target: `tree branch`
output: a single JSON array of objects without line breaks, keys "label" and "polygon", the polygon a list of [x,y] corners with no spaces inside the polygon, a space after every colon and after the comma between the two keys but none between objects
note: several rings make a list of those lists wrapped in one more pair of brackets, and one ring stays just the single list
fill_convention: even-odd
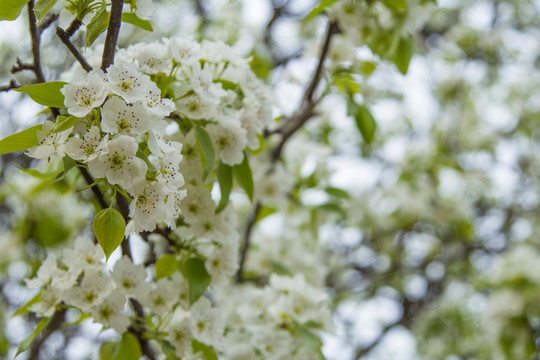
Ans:
[{"label": "tree branch", "polygon": [[124,0],[112,0],[111,10],[109,24],[105,41],[101,67],[102,71],[106,71],[109,66],[113,64],[118,37],[121,25],[121,17]]},{"label": "tree branch", "polygon": [[92,66],[88,63],[84,57],[78,50],[70,40],[70,37],[66,31],[59,27],[56,27],[56,34],[68,49],[74,56],[78,61],[83,68],[88,72],[92,70]]},{"label": "tree branch", "polygon": [[249,219],[246,227],[243,239],[241,246],[241,251],[239,265],[235,278],[237,283],[241,283],[243,280],[243,273],[248,251],[250,243],[251,232],[259,213],[261,209],[261,202],[257,202]]},{"label": "tree branch", "polygon": [[36,76],[37,83],[45,82],[45,78],[41,67],[40,54],[40,39],[41,33],[36,24],[36,17],[34,11],[34,0],[30,0],[27,5],[28,12],[29,18],[29,28],[32,41],[33,65],[33,70]]},{"label": "tree branch", "polygon": [[[284,123],[277,131],[271,132],[265,132],[265,137],[275,133],[279,133],[283,136],[277,146],[273,149],[271,161],[274,165],[280,157],[284,146],[291,136],[309,120],[314,113],[314,108],[320,99],[313,100],[315,90],[321,79],[324,62],[330,46],[331,38],[340,31],[336,23],[329,23],[328,27],[319,58],[318,63],[312,78],[305,91],[299,110]],[[246,228],[241,246],[241,253],[238,270],[236,274],[236,282],[242,282],[245,263],[250,244],[250,236],[257,217],[262,206],[261,202],[257,202],[255,206],[248,222]]]},{"label": "tree branch", "polygon": [[29,355],[28,359],[38,359],[41,347],[43,344],[54,331],[58,330],[62,325],[65,319],[66,310],[64,309],[55,312],[51,320],[42,332],[39,340],[33,342],[31,346]]},{"label": "tree branch", "polygon": [[[100,206],[103,210],[109,206],[105,200],[103,193],[101,191],[97,185],[95,185],[90,188],[94,194],[94,195]],[[90,185],[94,184],[95,180],[94,179],[85,167],[78,167],[78,169],[88,185]]]},{"label": "tree branch", "polygon": [[201,22],[199,28],[201,32],[202,33],[208,24],[209,22],[208,15],[205,7],[203,4],[203,0],[194,0],[194,4],[196,9],[196,11],[201,20]]},{"label": "tree branch", "polygon": [[59,15],[60,14],[50,14],[44,19],[38,27],[38,30],[40,34],[46,29],[55,21],[58,19]]},{"label": "tree branch", "polygon": [[12,89],[15,89],[21,86],[13,79],[11,79],[9,84],[8,85],[0,86],[0,92],[3,92],[8,91]]}]

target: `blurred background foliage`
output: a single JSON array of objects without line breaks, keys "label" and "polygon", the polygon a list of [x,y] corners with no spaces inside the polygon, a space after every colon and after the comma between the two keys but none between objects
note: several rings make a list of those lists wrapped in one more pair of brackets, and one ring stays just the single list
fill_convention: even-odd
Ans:
[{"label": "blurred background foliage", "polygon": [[[323,284],[333,296],[335,332],[325,336],[324,352],[328,359],[538,359],[540,343],[540,244],[535,235],[538,228],[540,80],[540,1],[528,0],[440,0],[425,10],[399,10],[403,1],[384,1],[392,15],[382,22],[369,13],[374,0],[342,1],[351,16],[339,18],[340,31],[331,46],[323,98],[314,116],[286,147],[283,165],[293,177],[288,203],[265,206],[256,229],[247,269],[252,280],[264,283],[267,272],[287,273],[304,272],[310,281]],[[252,69],[275,89],[276,120],[291,114],[307,77],[305,55],[316,56],[326,16],[308,16],[318,1],[180,1],[156,0],[155,33],[124,25],[120,46],[176,33],[235,44],[252,57]],[[61,180],[19,172],[33,165],[20,153],[0,157],[0,231],[1,305],[0,357],[16,344],[34,319],[10,319],[10,315],[30,294],[19,285],[37,269],[45,247],[55,247],[81,232],[88,231],[92,210],[89,193],[68,191],[84,186],[72,173]],[[22,85],[33,81],[27,73],[10,74],[10,68],[29,53],[30,45],[23,16],[12,33],[0,36],[0,84],[8,84],[13,77]],[[0,95],[2,137],[31,125],[40,109],[26,102],[19,94],[11,92]],[[43,56],[47,79],[57,79],[73,60],[49,29],[43,33]],[[52,339],[42,358],[72,358],[65,346],[85,331],[74,327]],[[264,221],[288,229],[277,236],[267,235]],[[40,169],[54,174],[54,163]],[[84,35],[73,39],[83,48]],[[286,216],[273,214],[281,206]],[[333,17],[332,6],[325,11]]]}]

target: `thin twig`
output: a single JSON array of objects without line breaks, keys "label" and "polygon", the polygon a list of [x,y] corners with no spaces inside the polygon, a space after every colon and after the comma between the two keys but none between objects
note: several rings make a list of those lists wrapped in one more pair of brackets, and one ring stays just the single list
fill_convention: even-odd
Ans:
[{"label": "thin twig", "polygon": [[261,203],[257,202],[250,217],[246,226],[242,244],[241,245],[241,251],[240,256],[239,267],[236,274],[236,282],[240,284],[243,280],[243,273],[247,256],[248,250],[250,244],[251,232],[261,209]]},{"label": "thin twig", "polygon": [[58,27],[56,27],[56,34],[68,49],[74,56],[83,68],[88,72],[92,70],[92,66],[88,63],[84,57],[74,45],[70,40],[70,38],[66,32],[62,28]]},{"label": "thin twig", "polygon": [[203,33],[205,29],[209,22],[209,20],[207,12],[202,0],[194,0],[195,7],[198,15],[200,18],[201,22],[199,26],[199,30]]},{"label": "thin twig", "polygon": [[51,319],[49,323],[42,332],[40,338],[32,343],[30,350],[29,359],[38,359],[42,344],[49,338],[49,336],[61,327],[65,319],[66,310],[64,309],[55,312]]},{"label": "thin twig", "polygon": [[40,36],[41,34],[36,24],[36,16],[34,12],[34,1],[30,0],[27,6],[29,18],[29,28],[32,41],[33,65],[33,70],[36,76],[37,83],[45,82],[45,78],[41,67],[40,54]]},{"label": "thin twig", "polygon": [[[339,30],[336,23],[329,23],[327,32],[322,47],[317,66],[312,78],[305,91],[299,110],[291,117],[276,131],[269,131],[264,134],[268,136],[275,133],[279,133],[283,136],[272,152],[272,156],[271,161],[273,165],[277,162],[280,157],[284,146],[291,136],[305,124],[311,117],[314,113],[314,108],[320,99],[314,100],[314,93],[321,79],[324,62],[330,46],[331,39]],[[243,272],[250,244],[250,240],[252,229],[262,206],[261,202],[257,202],[247,224],[241,246],[241,254],[239,264],[239,268],[236,275],[236,282],[243,282]]]},{"label": "thin twig", "polygon": [[106,71],[109,66],[113,64],[117,42],[121,24],[121,17],[124,0],[112,0],[111,10],[109,24],[105,41],[101,67],[102,71]]},{"label": "thin twig", "polygon": [[58,19],[59,15],[60,14],[50,14],[44,19],[38,27],[38,30],[40,34],[46,29],[55,21]]},{"label": "thin twig", "polygon": [[[101,208],[104,209],[108,207],[109,206],[105,200],[103,193],[101,191],[97,185],[90,187],[92,191]],[[95,180],[94,179],[85,167],[77,167],[88,185],[94,184]]]},{"label": "thin twig", "polygon": [[77,18],[75,18],[70,24],[68,28],[65,31],[65,32],[69,39],[70,38],[74,35],[75,32],[79,29],[82,24],[81,20],[80,20]]},{"label": "thin twig", "polygon": [[15,89],[21,86],[13,79],[11,79],[9,84],[8,85],[0,86],[0,92],[3,92],[8,91],[12,89]]}]

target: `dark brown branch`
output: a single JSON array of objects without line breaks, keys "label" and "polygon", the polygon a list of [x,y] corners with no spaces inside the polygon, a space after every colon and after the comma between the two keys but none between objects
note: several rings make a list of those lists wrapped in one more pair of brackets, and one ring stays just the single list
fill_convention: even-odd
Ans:
[{"label": "dark brown branch", "polygon": [[246,227],[243,239],[241,246],[241,251],[240,256],[239,267],[236,274],[236,282],[239,283],[243,281],[243,273],[247,256],[248,251],[250,244],[251,232],[261,209],[261,203],[257,202],[249,219]]},{"label": "dark brown branch", "polygon": [[[276,133],[280,133],[282,137],[277,145],[272,152],[272,164],[276,163],[280,157],[284,146],[291,136],[309,120],[314,113],[314,108],[320,99],[316,100],[313,99],[315,90],[319,83],[322,75],[324,61],[329,50],[331,39],[339,30],[336,23],[329,23],[328,28],[323,44],[316,69],[311,80],[306,89],[299,109],[293,116],[289,118],[279,130],[275,132],[266,132],[266,136]],[[254,208],[246,228],[241,246],[241,252],[239,264],[239,268],[236,275],[236,282],[243,282],[243,272],[250,244],[251,232],[261,208],[262,204],[258,201]]]},{"label": "dark brown branch", "polygon": [[12,89],[15,89],[21,86],[13,79],[11,79],[9,84],[8,85],[0,86],[0,92],[3,92],[8,91]]},{"label": "dark brown branch", "polygon": [[37,20],[34,11],[34,1],[30,0],[27,6],[29,18],[29,28],[32,41],[33,66],[33,70],[36,76],[37,83],[45,82],[45,78],[41,67],[40,52],[40,36],[41,34],[36,24]]},{"label": "dark brown branch", "polygon": [[16,65],[13,65],[11,69],[11,73],[13,74],[26,70],[34,71],[34,64],[24,63],[19,59],[21,58],[17,58],[16,61]]},{"label": "dark brown branch", "polygon": [[38,30],[40,34],[46,29],[55,21],[58,19],[59,15],[60,14],[50,14],[44,19],[38,27]]},{"label": "dark brown branch", "polygon": [[208,15],[205,7],[203,4],[203,0],[194,0],[194,2],[195,8],[197,13],[200,18],[201,22],[199,26],[199,29],[202,33],[208,24],[209,22]]},{"label": "dark brown branch", "polygon": [[[92,191],[101,208],[104,209],[108,207],[109,206],[106,202],[103,194],[97,185],[95,185],[90,188]],[[82,167],[78,167],[78,169],[88,185],[92,185],[95,181],[86,168]]]},{"label": "dark brown branch", "polygon": [[42,332],[39,340],[34,341],[31,346],[29,355],[28,359],[38,359],[40,353],[41,347],[45,341],[49,338],[49,336],[61,327],[65,319],[66,309],[60,310],[55,312],[51,320]]},{"label": "dark brown branch", "polygon": [[311,80],[305,91],[299,111],[286,121],[283,124],[277,131],[283,135],[280,141],[273,151],[272,156],[273,161],[277,161],[281,155],[282,150],[285,144],[288,140],[297,130],[301,128],[314,113],[314,108],[318,101],[313,101],[314,93],[321,79],[324,66],[324,62],[330,46],[331,39],[339,30],[336,23],[329,23],[328,27],[316,68]]},{"label": "dark brown branch", "polygon": [[121,19],[123,4],[123,0],[112,0],[111,10],[109,24],[105,41],[101,67],[102,71],[106,71],[109,66],[113,64],[118,37],[121,25]]},{"label": "dark brown branch", "polygon": [[56,27],[56,33],[62,42],[74,56],[83,68],[88,72],[92,70],[92,66],[88,63],[84,57],[78,50],[70,40],[70,38],[66,31],[59,27]]},{"label": "dark brown branch", "polygon": [[70,38],[74,35],[75,32],[79,29],[82,24],[81,20],[75,18],[71,23],[67,29],[66,28],[65,32],[69,39]]}]

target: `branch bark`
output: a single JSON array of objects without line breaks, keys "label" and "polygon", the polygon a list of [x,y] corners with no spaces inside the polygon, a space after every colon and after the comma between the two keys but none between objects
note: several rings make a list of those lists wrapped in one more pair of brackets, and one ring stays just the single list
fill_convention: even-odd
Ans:
[{"label": "branch bark", "polygon": [[[279,160],[284,146],[294,133],[300,129],[311,117],[314,113],[314,108],[320,99],[313,100],[315,90],[320,82],[324,66],[324,62],[328,53],[332,37],[340,31],[336,23],[329,23],[316,68],[310,82],[305,90],[299,110],[284,123],[277,131],[271,132],[265,132],[266,136],[279,132],[282,136],[279,142],[273,150],[271,161],[273,165]],[[236,274],[236,282],[239,283],[244,280],[243,273],[250,244],[250,239],[253,226],[262,206],[261,202],[257,202],[248,221],[241,246],[241,252],[238,270]]]},{"label": "branch bark", "polygon": [[83,68],[88,72],[92,70],[92,66],[90,65],[79,51],[70,40],[70,37],[66,31],[59,27],[57,27],[56,30],[56,34],[68,49],[74,56],[78,61]]},{"label": "branch bark", "polygon": [[36,22],[37,20],[34,11],[34,0],[30,0],[27,5],[28,12],[29,18],[29,28],[32,41],[33,65],[33,70],[36,76],[37,83],[45,82],[45,78],[41,67],[40,52],[40,39],[41,33],[37,26]]},{"label": "branch bark", "polygon": [[123,0],[112,0],[110,19],[104,46],[101,68],[105,72],[109,66],[113,64],[118,37],[121,25],[121,20],[123,5]]}]

